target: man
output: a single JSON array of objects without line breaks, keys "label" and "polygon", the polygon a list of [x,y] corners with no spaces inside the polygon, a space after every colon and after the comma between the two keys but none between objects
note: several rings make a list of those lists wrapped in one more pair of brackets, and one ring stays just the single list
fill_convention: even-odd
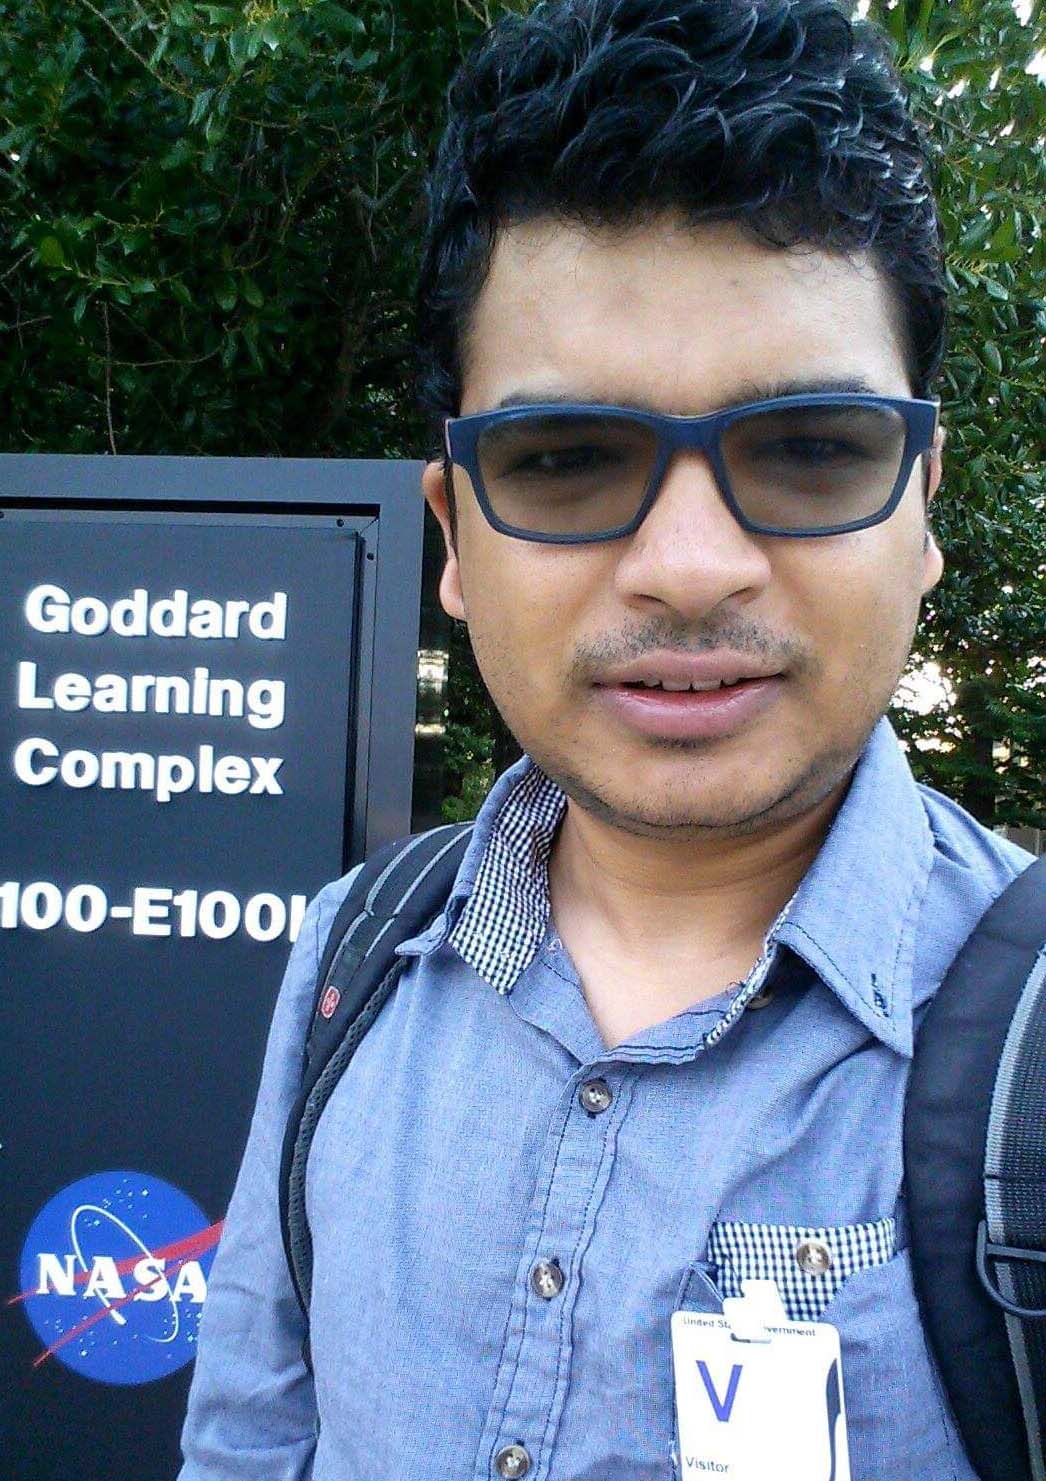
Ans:
[{"label": "man", "polygon": [[[926,514],[941,477],[941,436],[929,394],[942,349],[943,295],[936,220],[918,140],[878,41],[823,0],[557,0],[493,27],[458,79],[430,193],[431,221],[422,281],[423,388],[446,451],[426,467],[423,490],[446,535],[443,606],[467,625],[489,692],[529,757],[499,780],[481,813],[445,911],[406,949],[411,965],[323,1111],[308,1164],[308,1211],[314,1249],[309,1371],[278,1229],[278,1166],[323,944],[347,881],[319,895],[295,948],[275,1016],[253,1128],[213,1274],[187,1425],[183,1478],[535,1478],[570,1481],[667,1481],[676,1466],[672,1312],[713,1310],[751,1277],[775,1281],[789,1317],[828,1324],[840,1333],[850,1464],[858,1481],[972,1478],[925,1342],[908,1264],[901,1149],[902,1109],[916,1028],[942,974],[983,910],[1029,859],[912,777],[884,715],[907,658],[921,601],[943,569]],[[708,1397],[728,1413],[726,1381],[713,1373]]]}]

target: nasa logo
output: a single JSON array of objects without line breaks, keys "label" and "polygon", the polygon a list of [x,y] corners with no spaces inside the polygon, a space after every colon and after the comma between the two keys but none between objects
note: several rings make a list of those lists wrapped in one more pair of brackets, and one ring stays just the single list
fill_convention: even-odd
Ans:
[{"label": "nasa logo", "polygon": [[210,1269],[222,1224],[211,1224],[190,1197],[160,1179],[129,1171],[114,1171],[87,1176],[54,1195],[36,1217],[26,1239],[20,1264],[21,1301],[30,1324],[45,1347],[33,1362],[35,1367],[52,1358],[90,1379],[117,1385],[139,1385],[174,1373],[193,1358]]},{"label": "nasa logo", "polygon": [[321,1016],[327,1021],[332,1017],[338,1005],[341,995],[338,988],[330,985],[324,995],[320,1007]]}]

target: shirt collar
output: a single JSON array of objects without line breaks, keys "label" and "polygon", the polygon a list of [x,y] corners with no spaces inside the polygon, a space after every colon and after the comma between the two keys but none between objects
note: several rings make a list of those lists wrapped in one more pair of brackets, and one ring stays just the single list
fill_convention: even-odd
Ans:
[{"label": "shirt collar", "polygon": [[[908,1057],[912,1052],[912,974],[918,918],[933,861],[933,838],[908,763],[888,722],[883,718],[872,732],[825,842],[789,904],[769,933],[767,949],[782,944],[807,963],[853,1015],[885,1044]],[[507,994],[538,952],[549,924],[548,858],[566,803],[563,792],[526,756],[500,777],[480,810],[445,912],[427,932],[399,950],[427,954],[445,941],[496,990]]]},{"label": "shirt collar", "polygon": [[876,726],[854,772],[849,789],[819,853],[801,883],[786,918],[776,931],[777,939],[808,963],[844,1004],[878,1039],[909,1058],[913,1052],[912,975],[921,907],[929,882],[934,856],[933,835],[906,758],[889,723],[884,718]]},{"label": "shirt collar", "polygon": [[564,793],[527,757],[499,779],[481,810],[450,901],[452,910],[459,898],[463,902],[448,939],[461,958],[501,993],[509,992],[524,969],[529,966],[546,935],[550,914],[548,863],[554,837],[567,803]]}]

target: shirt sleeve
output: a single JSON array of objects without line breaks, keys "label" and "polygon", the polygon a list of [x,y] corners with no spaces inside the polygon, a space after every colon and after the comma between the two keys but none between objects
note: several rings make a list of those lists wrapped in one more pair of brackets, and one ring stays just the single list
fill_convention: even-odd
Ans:
[{"label": "shirt sleeve", "polygon": [[286,1121],[299,1089],[306,1027],[312,1007],[322,947],[337,909],[352,881],[351,875],[324,890],[310,905],[291,953],[274,1012],[250,1132],[210,1276],[182,1441],[184,1460],[179,1481],[310,1481],[318,1425],[313,1381],[301,1357],[305,1326],[286,1264],[279,1215],[279,1172]]}]

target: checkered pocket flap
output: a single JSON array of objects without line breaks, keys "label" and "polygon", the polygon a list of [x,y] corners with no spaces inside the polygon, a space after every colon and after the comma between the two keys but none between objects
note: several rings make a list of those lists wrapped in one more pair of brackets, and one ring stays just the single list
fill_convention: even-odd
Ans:
[{"label": "checkered pocket flap", "polygon": [[741,1282],[748,1279],[774,1279],[790,1319],[817,1322],[845,1281],[853,1275],[887,1263],[896,1252],[895,1218],[888,1217],[872,1222],[830,1227],[763,1224],[723,1220],[712,1225],[708,1246],[708,1261],[716,1268],[718,1289],[724,1298],[742,1295]]}]

